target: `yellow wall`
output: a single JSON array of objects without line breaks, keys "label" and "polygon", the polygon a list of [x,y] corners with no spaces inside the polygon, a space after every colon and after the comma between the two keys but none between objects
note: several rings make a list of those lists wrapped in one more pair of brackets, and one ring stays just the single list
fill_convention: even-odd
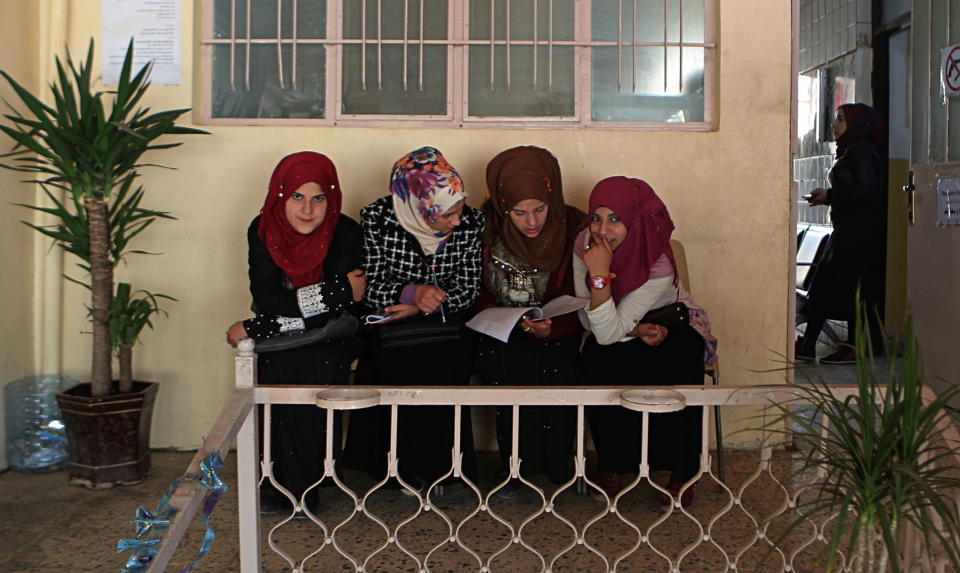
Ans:
[{"label": "yellow wall", "polygon": [[[790,3],[761,0],[719,2],[719,131],[707,133],[428,129],[393,130],[357,128],[211,127],[212,135],[188,137],[182,147],[147,158],[179,170],[149,170],[141,180],[148,190],[148,206],[169,211],[180,220],[158,222],[135,246],[165,252],[161,257],[130,257],[128,266],[118,269],[118,279],[133,279],[134,286],[172,295],[180,301],[169,305],[170,319],[160,319],[134,351],[136,377],[162,382],[154,422],[153,446],[193,447],[199,443],[232,390],[233,350],[224,343],[226,327],[249,313],[245,229],[262,204],[270,171],[281,156],[304,148],[328,153],[338,166],[345,195],[344,212],[355,217],[361,206],[386,193],[387,173],[395,158],[425,143],[439,147],[465,178],[473,206],[485,197],[483,174],[486,161],[499,151],[512,145],[533,144],[550,148],[560,160],[569,202],[584,208],[591,186],[606,175],[623,174],[647,179],[665,200],[678,226],[676,235],[686,246],[694,297],[709,311],[720,343],[724,383],[782,383],[784,376],[750,371],[778,366],[776,353],[786,350],[789,203],[790,128]],[[77,333],[86,328],[85,291],[71,285],[65,289],[64,363],[66,372],[85,379],[89,363],[89,339]],[[152,87],[148,104],[156,109],[194,105],[194,2],[184,0],[184,85]],[[100,3],[95,0],[70,1],[69,44],[76,55],[84,52],[89,37],[100,34]]]},{"label": "yellow wall", "polygon": [[[4,276],[0,293],[0,351],[0,387],[10,381],[34,373],[34,314],[31,310],[35,300],[33,294],[34,267],[33,260],[34,244],[33,232],[18,221],[31,218],[31,213],[10,203],[16,201],[32,202],[34,186],[18,183],[23,175],[0,169],[0,248],[0,267]],[[15,75],[32,88],[38,85],[39,76],[36,72],[36,61],[22,55],[21,46],[35,45],[37,34],[37,14],[32,10],[20,9],[21,4],[8,3],[0,20],[0,68]],[[0,99],[11,101],[15,95],[4,81],[0,87]],[[6,152],[12,143],[4,136],[0,136],[0,150]],[[0,468],[6,468],[5,447],[0,447]],[[5,427],[0,423],[0,444],[5,444]],[[0,392],[0,421],[3,417],[4,398]]]}]

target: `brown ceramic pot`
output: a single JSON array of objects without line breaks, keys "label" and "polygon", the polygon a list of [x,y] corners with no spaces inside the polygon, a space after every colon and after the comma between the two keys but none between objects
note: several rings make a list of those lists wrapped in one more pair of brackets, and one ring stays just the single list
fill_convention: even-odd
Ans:
[{"label": "brown ceramic pot", "polygon": [[[144,480],[151,470],[150,439],[152,413],[159,383],[134,381],[134,392],[97,397],[90,397],[90,383],[80,384],[56,396],[61,410],[69,443],[70,461],[70,483],[94,489],[103,489],[118,485],[136,484]],[[114,391],[117,384],[114,380]]]}]

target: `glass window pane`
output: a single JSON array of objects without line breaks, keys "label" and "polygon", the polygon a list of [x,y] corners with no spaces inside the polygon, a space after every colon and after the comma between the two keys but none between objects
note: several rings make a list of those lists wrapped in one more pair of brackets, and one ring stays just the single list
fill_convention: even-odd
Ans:
[{"label": "glass window pane", "polygon": [[541,46],[537,51],[537,81],[535,86],[533,79],[533,50],[531,46],[511,46],[510,86],[507,88],[506,46],[497,46],[495,53],[494,81],[492,87],[490,79],[490,48],[485,46],[471,46],[469,68],[469,115],[474,117],[571,116],[575,114],[574,95],[574,49],[567,45],[552,48],[552,87],[550,83],[550,49]]},{"label": "glass window pane", "polygon": [[939,84],[941,61],[940,48],[947,45],[945,18],[947,11],[947,0],[932,0],[932,13],[935,18],[931,27],[931,33],[930,45],[932,50],[928,77],[933,79],[934,83],[930,94],[931,102],[929,119],[930,131],[929,143],[931,156],[930,163],[937,163],[946,161],[946,109],[942,92],[942,88]]},{"label": "glass window pane", "polygon": [[292,51],[291,46],[285,45],[281,53],[284,68],[283,85],[281,89],[278,71],[277,47],[273,45],[251,45],[250,50],[250,91],[245,88],[246,45],[240,44],[235,47],[233,88],[231,88],[229,45],[216,45],[213,50],[212,79],[213,88],[211,114],[214,118],[324,118],[325,68],[325,47],[318,45],[297,45],[297,87],[293,89],[291,76]]},{"label": "glass window pane", "polygon": [[[380,44],[380,58],[378,62],[378,0],[366,0],[366,14],[362,2],[344,2],[343,37],[356,40],[366,37],[365,57],[360,44],[345,44],[342,50],[342,113],[350,115],[447,115],[448,46],[424,43],[422,54],[422,73],[420,48],[421,26],[420,12],[423,8],[423,40],[447,40],[448,8],[446,0],[380,0],[380,39],[394,42]],[[403,39],[405,20],[407,37],[406,54],[406,88],[404,84],[404,44],[395,42]],[[362,26],[364,19],[367,25],[365,31]]]},{"label": "glass window pane", "polygon": [[912,43],[912,91],[909,103],[911,110],[911,159],[913,163],[923,164],[928,162],[927,151],[927,136],[926,110],[928,101],[929,77],[926,72],[930,55],[927,48],[928,36],[927,31],[930,14],[925,3],[920,2],[913,12],[913,18],[917,25],[911,29]]},{"label": "glass window pane", "polygon": [[342,112],[346,114],[395,115],[445,115],[447,108],[446,94],[447,90],[447,46],[425,45],[423,52],[423,85],[421,90],[419,84],[419,68],[420,54],[418,45],[410,44],[407,48],[407,87],[403,87],[403,45],[386,45],[382,46],[381,84],[378,89],[377,76],[378,65],[376,45],[368,46],[366,52],[366,88],[362,85],[361,50],[359,45],[348,45],[343,47],[343,95]]},{"label": "glass window pane", "polygon": [[[248,0],[234,0],[213,0],[213,34],[215,38],[231,38],[230,17],[234,13],[234,35],[238,38],[246,38],[247,12],[249,7],[250,17],[251,38],[264,39],[277,37],[278,0]],[[324,38],[326,31],[326,0],[297,0],[296,5],[297,33],[298,38]],[[294,0],[281,0],[280,6],[281,35],[285,38],[292,38],[294,13]]]},{"label": "glass window pane", "polygon": [[704,89],[703,48],[684,48],[681,68],[680,48],[667,48],[665,59],[663,47],[637,46],[635,61],[632,47],[622,47],[620,52],[621,72],[619,90],[617,74],[618,46],[604,46],[592,48],[592,120],[597,121],[683,122],[704,122]]},{"label": "glass window pane", "polygon": [[679,42],[682,22],[682,41],[686,43],[702,43],[704,38],[704,0],[633,0],[592,0],[591,9],[592,40],[597,41],[617,41],[617,24],[619,20],[622,41],[634,41],[634,23],[636,27],[636,42],[663,42],[665,38],[664,31],[666,25],[666,40],[670,42]]},{"label": "glass window pane", "polygon": [[[563,117],[572,117],[575,113],[574,68],[574,48],[568,45],[547,45],[551,42],[573,41],[574,37],[574,0],[538,0],[534,19],[534,1],[513,1],[510,7],[509,28],[511,45],[509,51],[509,78],[507,67],[507,46],[502,44],[496,46],[493,53],[494,63],[491,77],[491,47],[484,45],[474,45],[469,48],[468,93],[468,115],[472,117]],[[495,40],[503,42],[507,39],[507,3],[503,1],[496,2],[492,23],[490,0],[478,0],[470,2],[470,40],[490,40],[492,25]],[[539,43],[536,52],[531,42],[535,40]]]},{"label": "glass window pane", "polygon": [[596,42],[622,42],[619,46],[596,46],[591,49],[592,79],[592,120],[599,121],[679,122],[704,121],[704,48],[696,47],[633,46],[632,42],[704,42],[704,0],[595,0],[591,4],[592,21],[591,39]]},{"label": "glass window pane", "polygon": [[[421,3],[423,14],[423,34],[425,40],[446,40],[448,25],[448,6],[446,0],[380,0],[380,20],[382,24],[381,39],[403,40],[403,21],[406,13],[408,41],[418,40],[420,35],[420,21]],[[362,25],[364,18],[363,1],[366,5],[365,19],[366,23],[365,36],[369,40],[378,38],[378,4],[377,0],[343,0],[343,15],[342,34],[344,38],[360,39],[364,32]]]}]

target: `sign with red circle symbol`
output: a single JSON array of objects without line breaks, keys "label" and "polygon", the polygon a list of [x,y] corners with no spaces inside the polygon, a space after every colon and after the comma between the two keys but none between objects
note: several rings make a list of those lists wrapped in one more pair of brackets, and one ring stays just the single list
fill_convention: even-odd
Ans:
[{"label": "sign with red circle symbol", "polygon": [[959,44],[942,49],[941,82],[946,96],[951,97],[960,95],[960,44]]}]

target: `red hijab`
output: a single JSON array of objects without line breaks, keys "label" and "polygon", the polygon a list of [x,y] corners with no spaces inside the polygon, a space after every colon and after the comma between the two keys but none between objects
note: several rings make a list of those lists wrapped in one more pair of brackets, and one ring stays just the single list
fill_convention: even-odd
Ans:
[{"label": "red hijab", "polygon": [[626,237],[614,252],[610,271],[616,275],[612,282],[612,294],[615,304],[623,297],[644,284],[650,277],[650,269],[661,255],[666,254],[674,271],[674,284],[678,281],[676,263],[670,244],[670,239],[674,226],[666,207],[650,186],[642,180],[620,176],[615,176],[600,181],[592,190],[589,201],[589,213],[591,218],[598,207],[605,207],[616,213],[627,228]]},{"label": "red hijab", "polygon": [[[335,167],[327,157],[319,153],[306,151],[288,155],[281,160],[271,175],[268,193],[261,212],[258,235],[263,240],[272,259],[298,288],[317,283],[323,277],[322,266],[333,237],[341,208],[341,191]],[[310,235],[303,235],[294,230],[286,218],[285,203],[296,189],[308,182],[314,182],[320,185],[326,195],[327,208],[324,220]]]}]

